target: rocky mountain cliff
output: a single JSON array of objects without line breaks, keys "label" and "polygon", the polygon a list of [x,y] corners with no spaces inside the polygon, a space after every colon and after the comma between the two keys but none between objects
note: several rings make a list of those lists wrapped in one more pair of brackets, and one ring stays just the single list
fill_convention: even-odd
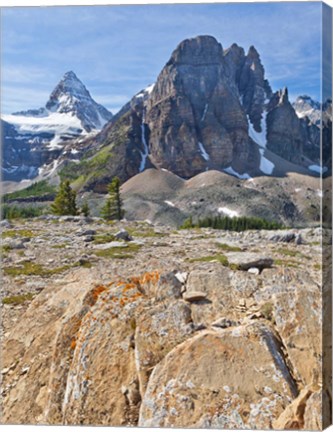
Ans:
[{"label": "rocky mountain cliff", "polygon": [[[164,168],[184,178],[189,178],[201,172],[211,169],[222,170],[239,178],[248,178],[259,175],[280,175],[286,172],[283,160],[293,163],[293,172],[320,172],[319,131],[318,125],[307,122],[298,116],[289,100],[287,88],[273,93],[266,78],[259,54],[253,46],[246,52],[235,44],[226,50],[212,36],[200,36],[180,43],[159,75],[155,84],[135,96],[95,138],[85,140],[84,147],[89,149],[88,157],[82,152],[83,163],[69,165],[64,171],[65,176],[69,171],[73,180],[80,178],[79,188],[101,191],[113,175],[117,175],[124,181],[147,168]],[[86,169],[96,158],[101,151],[98,175],[86,174]],[[277,165],[274,155],[281,156],[282,162]],[[97,152],[91,153],[94,146]]]},{"label": "rocky mountain cliff", "polygon": [[[77,120],[75,127],[60,136],[55,135],[49,145],[49,138],[38,138],[38,145],[31,147],[31,139],[27,141],[14,135],[20,131],[17,126],[5,125],[9,145],[5,141],[5,179],[21,179],[25,176],[38,180],[60,172],[61,178],[69,178],[77,189],[104,192],[111,178],[116,175],[125,181],[147,168],[166,169],[184,178],[190,178],[204,171],[212,169],[222,171],[242,179],[263,175],[284,176],[288,170],[309,174],[320,173],[320,128],[318,124],[318,104],[304,97],[299,98],[293,106],[290,102],[287,88],[274,93],[265,77],[265,71],[258,52],[252,45],[246,54],[244,49],[235,44],[226,50],[213,36],[199,36],[182,41],[174,51],[154,84],[137,94],[111,119],[111,114],[91,100],[89,93],[72,72],[67,73],[53,92],[44,109],[28,113],[20,113],[20,120],[30,114],[39,121],[43,121],[46,109],[48,118],[56,115]],[[71,140],[75,134],[87,133],[102,127],[106,120],[110,120],[99,134],[75,141]],[[36,171],[36,158],[44,162],[42,169]],[[27,154],[28,149],[38,149],[37,155]],[[19,147],[23,148],[24,159],[19,153]]]},{"label": "rocky mountain cliff", "polygon": [[[56,168],[58,158],[64,155],[64,146],[66,142],[91,134],[95,134],[112,118],[112,114],[102,106],[95,102],[86,88],[73,71],[66,73],[51,94],[45,106],[39,109],[17,112],[10,115],[3,115],[1,121],[4,145],[3,166],[3,179],[16,181],[38,177],[48,166],[48,172]],[[68,156],[76,153],[70,151]]]}]

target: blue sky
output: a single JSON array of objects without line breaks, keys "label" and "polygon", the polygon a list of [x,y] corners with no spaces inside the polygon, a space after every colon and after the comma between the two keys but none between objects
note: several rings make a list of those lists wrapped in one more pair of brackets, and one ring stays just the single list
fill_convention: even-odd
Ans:
[{"label": "blue sky", "polygon": [[88,88],[95,100],[115,112],[137,92],[155,81],[158,74],[179,42],[186,38],[204,34],[211,34],[226,48],[235,42],[246,50],[253,44],[259,52],[269,80],[274,91],[287,85],[291,99],[300,94],[307,94],[319,100],[321,29],[321,4],[315,2],[289,3],[249,3],[123,6],[2,8],[2,75],[1,79],[2,93],[2,113],[9,113],[19,110],[43,106],[54,87],[66,71],[73,70]]}]

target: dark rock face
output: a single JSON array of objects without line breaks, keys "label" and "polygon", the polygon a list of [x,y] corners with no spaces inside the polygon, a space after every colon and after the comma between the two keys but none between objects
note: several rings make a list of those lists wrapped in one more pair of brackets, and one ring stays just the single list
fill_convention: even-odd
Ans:
[{"label": "dark rock face", "polygon": [[159,76],[147,104],[147,122],[150,132],[149,142],[152,162],[157,166],[166,168],[183,177],[190,177],[209,168],[221,169],[230,166],[233,162],[249,163],[251,144],[247,133],[248,127],[246,116],[240,104],[238,91],[235,83],[232,78],[237,75],[237,63],[232,70],[225,59],[222,47],[213,37],[203,36],[183,41],[173,53],[170,59]]},{"label": "dark rock face", "polygon": [[255,48],[251,46],[245,60],[239,79],[239,87],[242,103],[256,131],[261,132],[261,120],[265,102],[271,97],[272,92],[267,80],[264,77],[265,72],[260,60],[259,54]]},{"label": "dark rock face", "polygon": [[[31,137],[17,139],[15,127],[5,135],[11,138],[5,146],[5,178],[17,180],[35,177],[39,165],[57,159],[57,165],[71,171],[70,179],[83,178],[82,189],[104,192],[109,181],[116,174],[123,182],[145,169],[153,167],[166,169],[184,178],[189,178],[207,170],[226,170],[241,178],[265,174],[270,175],[274,173],[274,164],[266,159],[265,148],[287,161],[302,167],[320,163],[320,130],[317,121],[317,103],[304,96],[300,97],[293,106],[289,101],[286,88],[273,94],[257,51],[252,45],[246,55],[244,49],[235,44],[224,50],[221,44],[212,36],[199,36],[180,43],[159,75],[155,84],[137,94],[114,116],[92,99],[88,91],[73,72],[66,73],[51,95],[45,108],[15,114],[22,116],[42,117],[54,113],[61,114],[72,113],[83,129],[77,130],[75,124],[65,136],[61,136],[62,143],[68,140],[59,150],[58,146],[45,146],[54,136],[39,136],[33,148],[35,155],[27,155],[32,148]],[[19,145],[26,160],[34,159],[28,174],[21,168],[16,172],[10,167],[23,165],[18,150]],[[103,126],[104,122],[108,122],[98,135],[74,142],[73,137]],[[331,131],[330,116],[322,128],[324,134]],[[76,163],[69,162],[76,157]],[[323,150],[329,155],[330,149]],[[310,111],[310,118],[305,114]]]},{"label": "dark rock face", "polygon": [[3,179],[10,181],[19,181],[23,179],[34,179],[38,174],[38,168],[44,164],[48,164],[60,156],[61,152],[60,148],[51,150],[47,150],[45,143],[52,139],[52,135],[47,133],[43,133],[36,137],[28,134],[24,136],[19,135],[14,126],[6,122],[1,120],[1,128],[5,144],[3,147],[3,163],[2,165]]},{"label": "dark rock face", "polygon": [[274,94],[269,104],[269,108],[267,118],[267,147],[278,155],[289,161],[300,164],[304,163],[303,146],[305,138],[302,128],[301,120],[297,116],[294,109],[290,103],[288,97],[288,92],[286,88],[281,91],[279,91]]}]

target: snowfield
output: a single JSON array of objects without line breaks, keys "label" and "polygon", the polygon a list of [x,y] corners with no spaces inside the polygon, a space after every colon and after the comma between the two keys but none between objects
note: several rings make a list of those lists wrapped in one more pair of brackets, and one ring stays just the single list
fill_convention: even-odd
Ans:
[{"label": "snowfield", "polygon": [[249,136],[261,147],[266,148],[267,142],[266,133],[267,135],[267,111],[264,111],[262,115],[263,116],[261,120],[261,127],[262,131],[261,132],[257,132],[254,128],[249,117],[250,116],[247,116],[249,128]]},{"label": "snowfield", "polygon": [[223,214],[231,218],[238,217],[239,215],[239,213],[237,211],[230,209],[227,207],[219,207],[218,210],[218,212]]},{"label": "snowfield", "polygon": [[264,157],[265,149],[259,149],[261,157],[259,169],[265,174],[270,175],[272,174],[275,167],[275,165],[270,161],[266,158]]}]

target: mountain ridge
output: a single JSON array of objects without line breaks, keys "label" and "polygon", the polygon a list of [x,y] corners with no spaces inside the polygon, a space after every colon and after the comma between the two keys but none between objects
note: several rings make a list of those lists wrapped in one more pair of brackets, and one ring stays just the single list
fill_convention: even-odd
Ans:
[{"label": "mountain ridge", "polygon": [[54,89],[44,107],[14,113],[10,115],[3,115],[1,120],[4,139],[4,157],[2,169],[4,179],[18,181],[37,177],[47,165],[55,161],[61,156],[66,142],[91,134],[96,134],[112,118],[112,114],[101,105],[95,102],[84,85],[73,72],[69,70],[63,77]]},{"label": "mountain ridge", "polygon": [[[250,47],[247,53],[235,43],[226,49],[211,35],[187,39],[181,42],[172,53],[154,84],[136,94],[116,115],[109,119],[100,132],[89,136],[89,131],[79,139],[70,139],[63,143],[58,153],[54,152],[38,172],[37,180],[52,175],[69,178],[77,189],[105,192],[107,183],[116,174],[123,182],[147,168],[167,169],[184,178],[190,178],[204,171],[213,169],[223,171],[240,178],[268,175],[281,175],[284,166],[275,166],[271,155],[278,155],[302,171],[306,169],[309,175],[314,173],[313,167],[320,172],[320,131],[318,125],[296,112],[295,105],[290,103],[287,89],[272,91],[258,52],[254,46]],[[82,94],[82,100],[91,95],[71,70],[66,73],[52,93],[45,107],[60,115],[65,115],[71,110],[76,109],[76,91]],[[38,109],[34,115],[42,117],[44,112]]]}]

